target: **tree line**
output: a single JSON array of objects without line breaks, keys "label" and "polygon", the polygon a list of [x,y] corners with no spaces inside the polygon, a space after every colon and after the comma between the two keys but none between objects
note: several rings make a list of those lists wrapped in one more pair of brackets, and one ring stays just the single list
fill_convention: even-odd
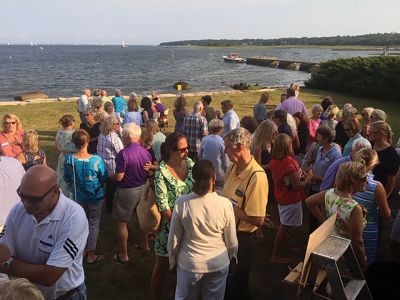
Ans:
[{"label": "tree line", "polygon": [[349,35],[343,36],[319,37],[282,38],[270,39],[214,39],[192,40],[187,40],[167,42],[160,43],[160,46],[215,46],[219,47],[240,46],[291,46],[295,45],[310,46],[353,46],[357,45],[366,46],[387,46],[400,45],[400,33],[392,32],[394,33],[378,33],[350,36]]}]

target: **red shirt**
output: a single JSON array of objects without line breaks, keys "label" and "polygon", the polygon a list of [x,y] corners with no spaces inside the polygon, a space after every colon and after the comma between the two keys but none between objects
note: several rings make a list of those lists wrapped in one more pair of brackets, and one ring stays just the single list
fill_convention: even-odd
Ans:
[{"label": "red shirt", "polygon": [[270,161],[269,165],[274,183],[274,193],[276,201],[280,205],[287,205],[294,204],[301,201],[305,199],[303,190],[295,190],[292,186],[290,182],[290,173],[296,172],[300,178],[301,172],[300,166],[294,158],[289,156],[281,160],[277,160],[273,159]]},{"label": "red shirt", "polygon": [[0,132],[0,153],[2,153],[2,155],[15,158],[22,150],[22,140],[23,130],[19,130],[15,133],[14,138],[14,140],[8,140],[4,132]]}]

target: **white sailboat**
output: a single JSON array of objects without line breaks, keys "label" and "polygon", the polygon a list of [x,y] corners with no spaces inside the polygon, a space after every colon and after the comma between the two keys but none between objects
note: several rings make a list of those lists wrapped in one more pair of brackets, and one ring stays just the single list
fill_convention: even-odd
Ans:
[{"label": "white sailboat", "polygon": [[122,48],[127,48],[129,46],[125,45],[124,41],[123,40],[122,43]]}]

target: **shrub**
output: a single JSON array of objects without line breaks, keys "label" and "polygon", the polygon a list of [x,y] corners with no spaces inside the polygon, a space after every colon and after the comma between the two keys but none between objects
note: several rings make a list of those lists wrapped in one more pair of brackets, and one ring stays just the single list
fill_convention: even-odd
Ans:
[{"label": "shrub", "polygon": [[374,98],[397,99],[400,91],[400,56],[374,56],[372,57],[359,57],[343,59],[331,60],[320,64],[320,68],[318,72],[314,73],[309,80],[305,82],[306,86],[311,88],[331,90],[350,93]]}]

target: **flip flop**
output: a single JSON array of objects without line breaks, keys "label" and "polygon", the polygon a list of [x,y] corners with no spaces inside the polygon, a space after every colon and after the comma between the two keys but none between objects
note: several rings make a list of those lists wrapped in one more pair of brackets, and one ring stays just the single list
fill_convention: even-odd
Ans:
[{"label": "flip flop", "polygon": [[148,252],[149,252],[152,250],[149,248],[146,249],[144,248],[139,244],[134,244],[133,247],[134,249],[143,251]]},{"label": "flip flop", "polygon": [[123,261],[120,256],[120,253],[115,253],[112,258],[113,258],[114,261],[119,263],[122,264],[128,264],[129,262],[129,260]]},{"label": "flip flop", "polygon": [[94,260],[92,261],[90,261],[86,260],[86,263],[89,264],[94,264],[94,263],[102,261],[104,257],[103,255],[96,255]]}]

